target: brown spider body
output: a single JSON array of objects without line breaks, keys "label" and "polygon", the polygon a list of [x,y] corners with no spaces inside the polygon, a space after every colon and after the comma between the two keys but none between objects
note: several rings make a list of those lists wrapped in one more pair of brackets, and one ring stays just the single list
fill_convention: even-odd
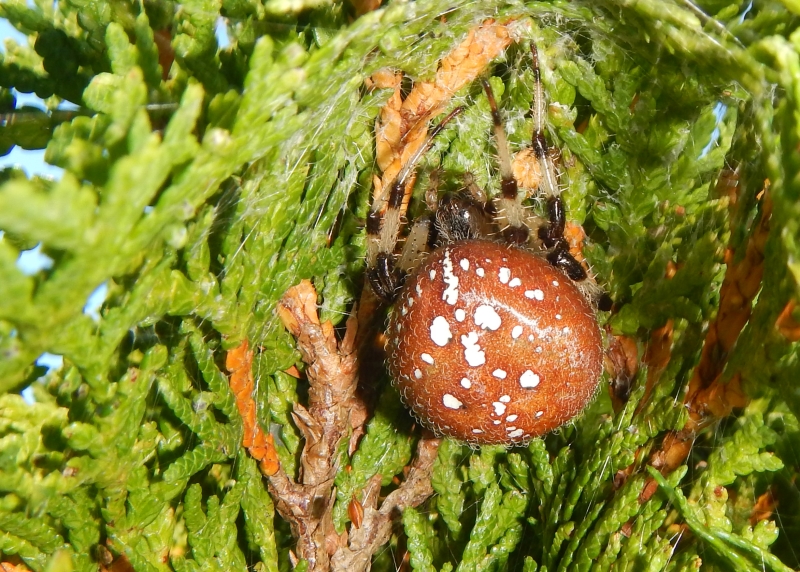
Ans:
[{"label": "brown spider body", "polygon": [[602,369],[603,353],[600,333],[593,309],[569,278],[539,255],[518,248],[483,240],[468,240],[440,247],[409,277],[398,298],[388,330],[389,371],[406,404],[422,423],[436,432],[477,444],[522,444],[565,423],[583,409],[595,393]]},{"label": "brown spider body", "polygon": [[[400,210],[406,187],[421,156],[430,149],[434,137],[462,111],[458,107],[432,130],[427,140],[373,203],[367,223],[369,268],[366,274],[374,292],[387,302],[395,302],[387,334],[390,373],[404,400],[422,424],[438,433],[474,444],[520,445],[571,420],[584,408],[596,392],[602,372],[603,356],[601,337],[593,305],[602,310],[610,309],[610,299],[594,282],[580,261],[574,257],[565,238],[566,216],[558,182],[558,172],[544,134],[545,109],[536,48],[531,45],[534,76],[534,127],[531,152],[539,163],[538,190],[546,204],[546,218],[534,215],[523,203],[527,195],[518,188],[502,121],[489,81],[482,81],[491,110],[499,162],[500,192],[491,202],[473,182],[461,193],[429,198],[432,215],[414,222],[401,255],[394,252],[401,225]],[[439,247],[427,255],[428,244]]]}]

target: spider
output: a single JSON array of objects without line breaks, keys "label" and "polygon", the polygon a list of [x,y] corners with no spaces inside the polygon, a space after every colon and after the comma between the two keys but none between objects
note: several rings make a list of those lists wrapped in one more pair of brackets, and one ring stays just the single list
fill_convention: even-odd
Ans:
[{"label": "spider", "polygon": [[538,192],[545,200],[547,220],[534,216],[523,203],[525,198],[514,176],[506,136],[490,83],[482,81],[490,106],[498,157],[501,195],[490,201],[473,181],[463,191],[436,199],[434,190],[426,199],[432,214],[414,222],[399,257],[394,252],[401,230],[401,208],[407,183],[438,133],[463,109],[458,107],[432,129],[422,146],[372,204],[368,219],[368,280],[377,297],[394,305],[387,330],[388,370],[404,401],[421,423],[437,433],[474,444],[522,444],[569,421],[582,410],[595,394],[602,371],[603,348],[594,308],[610,310],[610,299],[591,279],[581,263],[571,253],[564,235],[566,219],[555,162],[543,132],[546,111],[536,45],[531,43],[534,82],[532,151],[542,171]]}]

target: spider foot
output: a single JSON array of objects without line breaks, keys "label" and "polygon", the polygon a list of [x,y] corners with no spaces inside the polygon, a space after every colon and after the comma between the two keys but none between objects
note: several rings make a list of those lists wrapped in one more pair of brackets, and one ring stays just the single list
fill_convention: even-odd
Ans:
[{"label": "spider foot", "polygon": [[397,295],[405,280],[406,275],[396,265],[394,260],[390,254],[384,253],[379,253],[376,259],[375,266],[371,268],[367,271],[367,277],[374,292],[385,302],[390,303],[396,299]]}]

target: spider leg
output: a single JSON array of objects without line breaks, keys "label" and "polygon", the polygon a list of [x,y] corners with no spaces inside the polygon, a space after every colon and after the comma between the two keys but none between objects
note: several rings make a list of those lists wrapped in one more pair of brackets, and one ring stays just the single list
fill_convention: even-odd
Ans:
[{"label": "spider leg", "polygon": [[431,225],[430,217],[426,217],[413,224],[410,231],[397,262],[397,267],[404,275],[409,273],[412,269],[416,267],[422,254],[427,251]]},{"label": "spider leg", "polygon": [[538,229],[538,236],[547,250],[547,259],[551,264],[561,269],[574,281],[579,282],[587,279],[588,275],[581,263],[573,257],[569,250],[569,245],[564,237],[566,218],[557,178],[557,170],[550,153],[544,133],[544,124],[546,111],[536,44],[531,43],[534,80],[534,97],[533,107],[534,129],[532,140],[534,153],[540,164],[542,177],[539,188],[545,198],[549,223]]},{"label": "spider leg", "polygon": [[546,114],[546,107],[541,78],[537,49],[535,44],[531,42],[531,47],[533,64],[534,84],[533,109],[534,127],[532,142],[534,153],[540,162],[542,173],[542,180],[540,184],[540,189],[547,198],[558,198],[560,194],[556,167],[549,153],[548,145],[544,135],[544,125]]},{"label": "spider leg", "polygon": [[372,205],[367,218],[367,231],[368,247],[367,258],[368,266],[367,277],[375,293],[385,301],[390,302],[394,300],[405,279],[406,270],[396,264],[394,250],[401,228],[401,209],[408,180],[413,174],[419,161],[432,146],[435,138],[451,120],[463,111],[463,107],[457,107],[430,131],[424,143],[410,158],[400,171],[393,182],[388,187],[388,191],[384,188]]},{"label": "spider leg", "polygon": [[499,159],[499,165],[501,180],[501,196],[498,200],[497,212],[501,223],[505,223],[502,233],[505,240],[513,244],[522,245],[528,242],[530,233],[526,221],[528,217],[522,203],[517,181],[513,173],[508,143],[492,88],[487,80],[483,79],[482,84],[487,96],[490,107],[493,124],[494,135]]},{"label": "spider leg", "polygon": [[559,188],[557,170],[544,135],[544,126],[546,111],[537,47],[532,41],[531,46],[534,80],[534,97],[533,108],[534,128],[532,143],[534,153],[540,164],[542,175],[539,190],[545,196],[548,223],[538,229],[538,236],[547,251],[546,257],[550,264],[559,268],[573,281],[585,285],[582,289],[602,312],[611,309],[613,302],[608,294],[600,289],[589,276],[585,268],[570,252],[569,245],[564,235],[566,224],[566,215]]},{"label": "spider leg", "polygon": [[396,297],[397,291],[402,284],[404,277],[395,264],[391,254],[382,252],[378,254],[374,265],[369,268],[367,272],[367,277],[374,292],[382,299],[388,302],[393,301]]}]

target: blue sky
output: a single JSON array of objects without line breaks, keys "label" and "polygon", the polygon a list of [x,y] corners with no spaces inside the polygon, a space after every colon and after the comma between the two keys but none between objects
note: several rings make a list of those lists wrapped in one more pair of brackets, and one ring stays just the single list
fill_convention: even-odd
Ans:
[{"label": "blue sky", "polygon": [[[16,147],[8,154],[0,158],[0,168],[12,165],[16,165],[22,168],[30,176],[37,174],[60,179],[61,169],[46,164],[44,160],[44,150],[37,150],[29,151]],[[5,19],[0,19],[0,40],[0,50],[5,51],[4,44],[7,39],[11,39],[22,45],[27,44],[27,37],[18,31]],[[17,106],[26,105],[44,108],[43,101],[33,94],[24,94],[16,92],[17,100]]]},{"label": "blue sky", "polygon": [[[60,178],[62,169],[49,165],[44,160],[44,150],[26,150],[15,147],[9,154],[0,158],[0,169],[10,165],[16,165],[22,168],[30,176],[38,174],[56,179]],[[0,18],[0,51],[5,51],[3,44],[6,39],[11,39],[20,44],[25,44],[29,41],[26,36],[14,28],[7,20]],[[227,47],[230,43],[227,31],[227,22],[220,17],[215,30],[218,44],[222,48]],[[15,91],[17,98],[17,106],[26,105],[39,107],[44,109],[44,103],[34,94],[23,94]]]},{"label": "blue sky", "polygon": [[[37,175],[57,180],[62,176],[62,169],[48,164],[44,161],[45,150],[27,150],[15,147],[7,155],[0,157],[0,169],[9,166],[16,166],[24,170],[29,177]],[[16,265],[26,275],[33,275],[51,268],[54,261],[41,252],[41,245],[20,254]],[[102,283],[88,298],[83,312],[99,322],[100,318],[99,311],[107,295],[107,283]],[[0,18],[0,51],[5,52],[4,42],[10,39],[22,45],[29,43],[27,36],[18,31],[6,20]],[[45,109],[44,102],[34,94],[23,94],[15,91],[18,107],[25,105]],[[62,367],[63,362],[61,356],[45,353],[36,362],[50,369]],[[230,44],[227,32],[227,23],[221,17],[217,23],[216,34],[220,48]],[[34,400],[29,387],[22,394],[29,401]],[[2,230],[0,230],[0,240],[2,240]]]},{"label": "blue sky", "polygon": [[[37,175],[57,180],[62,176],[63,169],[47,164],[44,159],[45,150],[27,150],[15,147],[7,155],[0,157],[0,169],[9,166],[16,166],[23,169],[29,177]],[[51,267],[54,261],[41,252],[41,244],[34,248],[21,253],[17,262],[18,268],[27,275],[34,275]],[[107,294],[107,283],[99,285],[86,301],[84,312],[96,321],[100,320],[99,310]],[[0,51],[5,51],[5,40],[12,40],[22,45],[28,44],[28,37],[15,29],[7,20],[0,18]],[[44,102],[34,94],[25,94],[14,91],[17,101],[17,107],[24,105],[45,108]],[[230,45],[226,19],[219,18],[215,29],[219,47],[223,48]],[[44,365],[52,367],[61,363],[60,357],[46,354],[39,361]],[[0,239],[2,239],[2,230],[0,230]]]},{"label": "blue sky", "polygon": [[[26,150],[16,147],[5,156],[0,157],[0,169],[14,165],[24,169],[28,176],[39,175],[55,179],[61,178],[62,169],[47,164],[44,160],[44,150]],[[52,259],[40,253],[41,249],[39,245],[33,249],[21,253],[16,265],[25,273],[31,275],[49,268],[52,264]],[[7,39],[11,39],[20,44],[27,44],[27,37],[15,29],[5,19],[0,19],[0,50],[5,51],[4,44]],[[15,93],[17,100],[17,106],[26,105],[44,108],[43,101],[33,94]],[[36,362],[50,369],[61,367],[63,362],[62,357],[45,352]],[[92,308],[86,308],[96,313],[105,296],[104,292],[101,300],[92,300]],[[23,396],[30,402],[33,398],[30,388],[23,392]]]}]

